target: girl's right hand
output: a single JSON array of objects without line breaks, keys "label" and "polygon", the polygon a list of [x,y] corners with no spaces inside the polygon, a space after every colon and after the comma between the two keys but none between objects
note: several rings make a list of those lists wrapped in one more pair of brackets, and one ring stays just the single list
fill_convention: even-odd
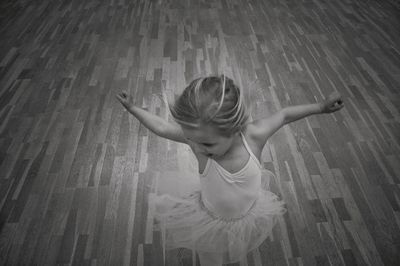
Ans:
[{"label": "girl's right hand", "polygon": [[129,110],[134,105],[133,101],[133,97],[125,92],[127,91],[122,91],[122,93],[117,94],[116,97],[119,101],[125,108]]},{"label": "girl's right hand", "polygon": [[342,99],[342,96],[337,92],[332,92],[327,99],[321,103],[321,113],[330,113],[335,112],[339,110],[344,107],[344,103]]}]

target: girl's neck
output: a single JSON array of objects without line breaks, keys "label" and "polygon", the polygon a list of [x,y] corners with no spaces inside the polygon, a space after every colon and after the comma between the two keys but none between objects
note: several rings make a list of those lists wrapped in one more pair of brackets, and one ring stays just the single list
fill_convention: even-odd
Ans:
[{"label": "girl's neck", "polygon": [[232,143],[230,147],[226,152],[226,153],[221,156],[222,157],[231,155],[235,148],[239,146],[240,146],[241,140],[240,132],[235,133],[232,137],[233,137],[233,139]]}]

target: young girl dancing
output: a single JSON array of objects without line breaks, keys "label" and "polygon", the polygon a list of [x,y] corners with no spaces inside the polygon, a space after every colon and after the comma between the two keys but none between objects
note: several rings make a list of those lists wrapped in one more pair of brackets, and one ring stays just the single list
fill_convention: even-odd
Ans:
[{"label": "young girl dancing", "polygon": [[239,262],[252,250],[258,247],[266,238],[270,236],[279,216],[285,213],[284,203],[273,193],[262,188],[261,184],[262,170],[260,159],[263,148],[269,137],[284,125],[313,114],[336,112],[344,106],[339,93],[332,93],[326,100],[319,103],[286,107],[266,118],[250,121],[249,114],[241,89],[227,76],[211,76],[193,80],[169,109],[177,124],[171,123],[140,108],[134,106],[132,97],[125,92],[120,93],[117,98],[129,112],[153,132],[159,136],[189,145],[197,159],[199,167],[200,187],[188,196],[179,198],[165,194],[157,197],[155,218],[159,221],[162,234],[163,248],[165,261],[165,250],[182,247],[194,250],[198,253],[201,265],[208,266]]}]

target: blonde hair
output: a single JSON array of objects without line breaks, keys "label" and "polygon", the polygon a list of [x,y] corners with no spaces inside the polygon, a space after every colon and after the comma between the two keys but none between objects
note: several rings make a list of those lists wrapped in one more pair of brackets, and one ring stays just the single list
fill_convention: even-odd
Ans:
[{"label": "blonde hair", "polygon": [[195,79],[185,89],[175,102],[173,107],[168,106],[175,121],[183,127],[198,129],[205,125],[209,125],[215,127],[220,134],[228,137],[240,131],[249,119],[249,113],[241,89],[235,85],[232,79],[222,75],[221,77],[213,76]]}]

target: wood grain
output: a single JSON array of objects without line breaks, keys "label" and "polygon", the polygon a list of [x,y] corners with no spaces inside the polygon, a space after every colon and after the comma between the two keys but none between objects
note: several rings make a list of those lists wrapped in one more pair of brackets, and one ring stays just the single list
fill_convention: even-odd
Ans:
[{"label": "wood grain", "polygon": [[[269,139],[262,155],[262,164],[276,175],[270,182],[270,189],[286,202],[288,210],[274,229],[273,236],[236,265],[395,265],[400,261],[400,96],[400,26],[398,1],[275,1],[165,0],[13,1],[5,0],[0,6],[0,265],[7,265],[163,265],[160,231],[154,230],[154,197],[180,181],[181,195],[196,179],[180,180],[176,173],[192,173],[196,166],[185,145],[159,138],[143,126],[119,104],[114,95],[124,90],[134,95],[135,104],[171,121],[166,102],[177,97],[191,80],[204,75],[225,74],[232,77],[253,103],[252,119],[262,118],[286,106],[320,101],[335,91],[341,93],[346,107],[337,113],[309,117],[286,126]],[[179,249],[166,252],[167,265],[199,265],[198,257],[192,250]]]}]

